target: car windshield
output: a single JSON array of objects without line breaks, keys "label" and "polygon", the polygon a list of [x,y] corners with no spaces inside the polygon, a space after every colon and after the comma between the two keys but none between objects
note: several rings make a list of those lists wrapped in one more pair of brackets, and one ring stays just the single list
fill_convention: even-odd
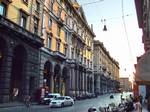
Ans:
[{"label": "car windshield", "polygon": [[55,98],[55,100],[64,100],[66,98],[62,97],[59,97]]},{"label": "car windshield", "polygon": [[45,97],[50,98],[54,98],[56,96],[54,95],[48,95]]}]

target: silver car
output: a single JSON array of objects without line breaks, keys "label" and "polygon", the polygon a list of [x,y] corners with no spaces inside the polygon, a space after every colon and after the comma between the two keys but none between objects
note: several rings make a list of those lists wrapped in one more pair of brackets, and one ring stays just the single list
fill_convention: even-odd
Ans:
[{"label": "silver car", "polygon": [[49,104],[51,101],[52,100],[55,98],[62,96],[58,93],[49,93],[43,100],[43,104]]},{"label": "silver car", "polygon": [[69,96],[61,96],[59,97],[58,97],[52,100],[49,105],[51,107],[58,107],[71,106],[74,104],[74,99],[73,99]]}]

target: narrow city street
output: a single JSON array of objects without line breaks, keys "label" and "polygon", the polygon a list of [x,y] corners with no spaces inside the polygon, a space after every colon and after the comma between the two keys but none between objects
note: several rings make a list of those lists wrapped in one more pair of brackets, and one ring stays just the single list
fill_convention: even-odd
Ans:
[{"label": "narrow city street", "polygon": [[[118,94],[114,94],[114,99],[110,99],[110,94],[102,95],[96,98],[88,99],[84,100],[76,101],[74,105],[72,106],[60,108],[50,108],[46,105],[34,105],[29,108],[28,108],[24,106],[12,107],[6,108],[2,108],[1,107],[0,112],[87,112],[89,107],[92,107],[93,106],[97,108],[101,106],[103,107],[104,106],[109,106],[107,105],[113,102],[116,104],[118,104],[120,101],[120,93],[116,93]],[[128,95],[129,95],[129,93],[125,93],[123,94],[124,98]]]}]

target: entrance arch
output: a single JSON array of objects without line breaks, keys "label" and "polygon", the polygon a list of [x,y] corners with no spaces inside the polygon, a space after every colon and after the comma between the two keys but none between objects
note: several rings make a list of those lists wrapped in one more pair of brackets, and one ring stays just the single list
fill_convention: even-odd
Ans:
[{"label": "entrance arch", "polygon": [[54,72],[54,92],[56,93],[60,93],[60,82],[61,74],[61,70],[60,65],[56,64],[58,65],[55,65]]},{"label": "entrance arch", "polygon": [[[21,100],[23,99],[23,93],[24,89],[23,91],[25,85],[24,84],[24,80],[22,79],[26,77],[23,75],[25,71],[24,68],[25,70],[25,61],[26,63],[25,59],[28,58],[25,56],[27,56],[25,48],[23,46],[19,45],[20,46],[16,46],[13,53],[12,64],[12,68],[10,82],[10,100]],[[16,98],[14,99],[13,99],[13,95],[15,91],[18,91],[18,94]]]},{"label": "entrance arch", "polygon": [[69,76],[68,77],[68,72],[67,67],[64,67],[62,73],[61,86],[61,92],[64,96],[66,94],[68,87],[67,83],[67,79]]},{"label": "entrance arch", "polygon": [[47,86],[49,90],[47,91],[51,91],[51,84],[52,70],[52,65],[50,61],[46,61],[46,63],[44,65],[44,78],[43,76],[44,82],[44,86]]}]

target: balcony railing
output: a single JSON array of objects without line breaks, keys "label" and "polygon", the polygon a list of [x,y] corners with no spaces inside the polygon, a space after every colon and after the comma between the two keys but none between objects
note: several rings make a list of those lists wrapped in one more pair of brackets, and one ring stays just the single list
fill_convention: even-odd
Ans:
[{"label": "balcony railing", "polygon": [[66,60],[66,56],[62,53],[58,51],[53,51],[54,56],[57,58],[61,60]]}]

